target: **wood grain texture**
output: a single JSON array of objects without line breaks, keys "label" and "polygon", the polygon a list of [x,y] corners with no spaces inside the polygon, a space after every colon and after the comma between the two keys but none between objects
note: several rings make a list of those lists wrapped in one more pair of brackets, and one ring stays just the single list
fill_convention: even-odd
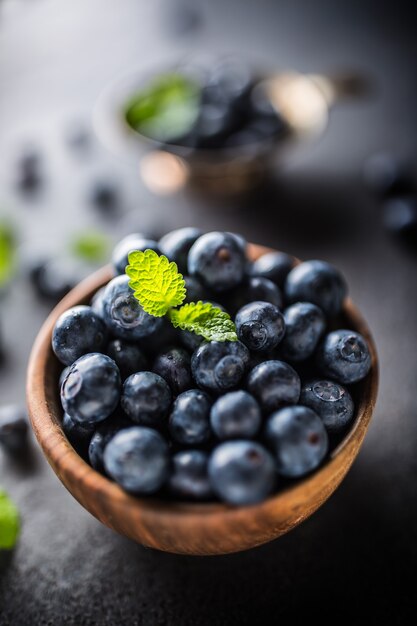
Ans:
[{"label": "wood grain texture", "polygon": [[[110,268],[104,268],[82,282],[61,301],[48,317],[41,329],[34,344],[29,362],[27,378],[27,402],[33,429],[49,463],[69,492],[95,517],[112,529],[146,546],[178,554],[209,555],[231,553],[255,547],[283,535],[307,518],[323,504],[340,484],[358,453],[370,422],[376,400],[378,384],[378,367],[376,349],[368,327],[353,303],[348,299],[345,304],[343,315],[346,326],[360,332],[368,341],[372,358],[372,370],[358,388],[355,422],[347,435],[320,469],[305,479],[295,483],[260,504],[236,508],[220,503],[199,504],[166,502],[155,498],[137,498],[127,494],[114,483],[91,468],[74,450],[63,433],[60,423],[62,412],[58,391],[59,364],[51,349],[52,330],[59,315],[71,306],[88,302],[96,291],[110,279]],[[250,256],[254,259],[269,250],[259,246],[250,245]]]}]

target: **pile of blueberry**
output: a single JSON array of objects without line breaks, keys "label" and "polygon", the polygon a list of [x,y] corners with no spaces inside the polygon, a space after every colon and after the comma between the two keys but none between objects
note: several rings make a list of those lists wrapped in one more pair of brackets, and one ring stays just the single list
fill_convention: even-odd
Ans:
[{"label": "pile of blueberry", "polygon": [[[183,500],[220,500],[236,505],[259,502],[290,481],[304,476],[320,466],[352,422],[355,411],[350,386],[365,378],[371,367],[371,356],[365,339],[355,331],[340,327],[341,313],[347,289],[343,276],[332,266],[322,261],[310,261],[295,265],[292,257],[280,252],[269,252],[254,262],[248,261],[244,238],[229,232],[202,233],[193,227],[170,232],[157,242],[135,233],[118,243],[113,255],[114,278],[94,296],[90,306],[76,306],[60,316],[54,329],[52,347],[64,367],[60,381],[64,431],[74,446],[99,471],[114,479],[123,489],[134,494],[153,494]],[[207,342],[196,334],[174,328],[165,317],[155,318],[144,311],[134,296],[124,272],[130,251],[152,249],[176,262],[185,279],[189,299],[214,302],[232,315],[239,341]]]},{"label": "pile of blueberry", "polygon": [[[180,145],[192,150],[231,149],[282,138],[287,133],[288,128],[282,117],[273,106],[261,82],[254,77],[248,67],[235,59],[226,59],[213,63],[212,67],[196,68],[180,67],[178,73],[197,84],[198,99],[196,116],[187,129],[175,133],[175,117],[169,125],[173,136],[165,137],[163,142],[168,150],[171,145]],[[127,111],[127,122],[136,129],[147,134],[142,128],[137,127]],[[161,139],[153,134],[153,139]]]}]

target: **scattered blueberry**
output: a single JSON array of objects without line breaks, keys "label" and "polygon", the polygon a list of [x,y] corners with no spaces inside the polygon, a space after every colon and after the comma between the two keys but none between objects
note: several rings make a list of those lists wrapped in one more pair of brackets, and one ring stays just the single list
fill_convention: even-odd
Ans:
[{"label": "scattered blueberry", "polygon": [[143,371],[132,375],[127,378],[124,383],[121,401],[122,408],[132,421],[141,425],[152,426],[160,426],[167,415],[171,404],[171,391],[166,381],[156,373]]},{"label": "scattered blueberry", "polygon": [[175,454],[172,459],[172,473],[168,482],[168,487],[172,494],[180,498],[195,500],[205,500],[210,498],[213,494],[208,475],[208,453],[198,450],[185,450]]},{"label": "scattered blueberry", "polygon": [[191,359],[189,354],[185,349],[179,348],[171,348],[157,356],[152,367],[153,371],[160,375],[169,385],[174,395],[180,394],[193,386],[193,382],[191,372]]},{"label": "scattered blueberry", "polygon": [[404,196],[387,200],[383,206],[383,216],[384,224],[387,230],[394,235],[399,237],[408,243],[417,244],[417,196]]},{"label": "scattered blueberry", "polygon": [[283,476],[293,478],[302,476],[312,471],[321,463],[328,451],[328,437],[323,423],[316,413],[309,408],[298,405],[284,408],[272,414],[266,425],[265,436],[275,455],[277,471]]},{"label": "scattered blueberry", "polygon": [[161,318],[157,318],[150,315],[144,311],[135,297],[129,285],[129,277],[125,275],[114,278],[107,285],[103,297],[104,320],[110,332],[118,338],[133,341],[144,338],[161,328],[163,323]]},{"label": "scattered blueberry", "polygon": [[207,287],[215,291],[221,292],[232,288],[240,284],[244,277],[246,264],[246,260],[244,252],[233,235],[226,233],[216,232],[212,232],[204,235],[197,239],[190,250],[188,258],[188,271],[190,275],[195,276]]},{"label": "scattered blueberry", "polygon": [[70,365],[80,357],[88,353],[95,352],[99,352],[104,348],[107,336],[106,327],[102,319],[95,314],[90,306],[80,305],[72,308],[64,312],[58,319],[53,330],[52,341],[52,347],[55,354],[62,363],[66,365]]},{"label": "scattered blueberry", "polygon": [[377,153],[369,158],[365,164],[364,169],[364,180],[366,185],[379,196],[384,197],[391,197],[395,195],[400,195],[412,193],[416,190],[414,181],[406,164],[394,156],[387,153]]},{"label": "scattered blueberry", "polygon": [[0,445],[2,446],[11,453],[18,454],[25,450],[27,445],[28,425],[26,413],[21,407],[14,405],[7,405],[0,407]]},{"label": "scattered blueberry", "polygon": [[30,283],[39,297],[47,299],[56,302],[63,298],[84,276],[80,264],[75,262],[70,258],[64,256],[55,258],[36,260],[32,263],[29,269],[29,276]]},{"label": "scattered blueberry", "polygon": [[369,372],[371,365],[371,358],[368,346],[364,338],[359,333],[349,330],[336,330],[326,335],[318,348],[317,355],[317,363],[322,373],[327,376],[343,384],[349,384],[357,382],[363,379]]},{"label": "scattered blueberry", "polygon": [[107,353],[115,362],[119,369],[122,379],[126,379],[130,375],[147,369],[148,363],[146,356],[137,344],[128,342],[120,339],[113,339],[107,346]]},{"label": "scattered blueberry", "polygon": [[284,311],[285,327],[285,335],[280,345],[280,353],[283,358],[293,361],[302,361],[312,356],[325,329],[326,321],[321,309],[312,303],[304,302],[299,302],[289,307]]},{"label": "scattered blueberry", "polygon": [[185,227],[170,232],[162,237],[159,242],[159,246],[161,253],[165,255],[170,261],[174,261],[177,265],[180,272],[184,274],[187,273],[187,262],[189,250],[196,240],[203,234],[200,229],[192,227]]},{"label": "scattered blueberry", "polygon": [[338,270],[327,262],[314,260],[301,263],[291,270],[287,277],[285,284],[285,294],[288,301],[292,303],[299,302],[310,302],[320,307],[325,314],[331,316],[335,316],[340,312],[347,293],[347,287],[344,279]]},{"label": "scattered blueberry", "polygon": [[248,377],[248,391],[257,398],[264,410],[269,413],[287,404],[294,404],[298,403],[301,387],[300,379],[296,371],[288,364],[282,361],[274,360],[270,360],[256,366],[250,373]]},{"label": "scattered blueberry", "polygon": [[207,390],[219,393],[226,390],[234,389],[243,377],[249,362],[249,351],[245,345],[240,342],[214,342],[204,343],[193,353],[191,361],[192,372],[194,379],[199,386]]},{"label": "scattered blueberry", "polygon": [[238,311],[235,321],[237,334],[239,338],[250,350],[259,351],[268,351],[274,348],[279,344],[283,337],[285,332],[285,323],[284,318],[277,307],[267,302],[255,301],[246,305]]},{"label": "scattered blueberry", "polygon": [[99,353],[93,353],[82,356],[72,365],[61,386],[61,401],[65,412],[69,414],[72,419],[80,423],[96,423],[102,421],[111,415],[117,407],[120,398],[121,388],[120,373],[114,361],[107,356]]},{"label": "scattered blueberry", "polygon": [[209,475],[213,489],[220,498],[226,502],[235,505],[253,504],[261,501],[269,495],[275,486],[276,477],[274,460],[268,451],[258,443],[252,441],[236,440],[220,444],[212,453],[209,463]]},{"label": "scattered blueberry", "polygon": [[119,275],[125,273],[125,269],[128,264],[128,257],[129,253],[136,250],[140,251],[144,251],[147,249],[151,249],[160,254],[160,251],[158,243],[142,234],[138,233],[134,233],[125,237],[118,243],[114,249],[112,257],[112,262],[115,273]]},{"label": "scattered blueberry", "polygon": [[328,432],[332,434],[336,434],[342,431],[351,422],[354,412],[354,404],[351,396],[347,389],[341,385],[333,381],[325,380],[314,380],[302,386],[300,398],[300,403],[314,410],[322,420]]},{"label": "scattered blueberry", "polygon": [[287,254],[282,252],[270,252],[263,255],[254,261],[250,269],[251,276],[257,276],[269,279],[281,288],[283,288],[285,283],[286,278],[294,265],[294,258]]},{"label": "scattered blueberry", "polygon": [[118,206],[120,202],[120,193],[117,185],[114,181],[108,180],[102,180],[94,183],[89,193],[89,199],[92,205],[104,213],[112,213]]},{"label": "scattered blueberry", "polygon": [[168,479],[170,466],[169,451],[167,443],[157,431],[143,426],[136,426],[122,430],[116,434],[106,446],[104,454],[104,464],[106,472],[127,491],[137,494],[150,494],[159,490]]},{"label": "scattered blueberry", "polygon": [[197,389],[191,389],[179,395],[175,401],[173,407],[169,420],[169,430],[172,438],[176,443],[193,446],[203,444],[209,441],[211,436],[210,419],[210,411],[212,402],[207,393]]},{"label": "scattered blueberry", "polygon": [[219,397],[212,406],[210,416],[211,426],[216,436],[220,439],[243,439],[255,437],[260,427],[261,421],[261,411],[256,399],[247,392],[243,390],[231,392]]}]

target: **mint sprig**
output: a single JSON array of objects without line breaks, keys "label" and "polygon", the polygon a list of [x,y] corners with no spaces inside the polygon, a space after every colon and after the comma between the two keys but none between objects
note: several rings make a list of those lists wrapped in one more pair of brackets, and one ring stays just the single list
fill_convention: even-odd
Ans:
[{"label": "mint sprig", "polygon": [[136,298],[146,312],[156,317],[167,315],[174,327],[193,332],[201,336],[208,341],[238,341],[235,326],[228,313],[227,313],[207,302],[188,303],[180,307],[186,298],[185,282],[175,263],[170,261],[163,255],[158,255],[155,251],[148,249],[144,251],[134,251],[129,254],[129,264],[126,268],[126,274],[130,277],[129,285],[132,289]]},{"label": "mint sprig", "polygon": [[20,526],[19,514],[17,509],[6,493],[2,490],[0,490],[0,550],[3,549],[9,550],[14,548],[19,534]]}]

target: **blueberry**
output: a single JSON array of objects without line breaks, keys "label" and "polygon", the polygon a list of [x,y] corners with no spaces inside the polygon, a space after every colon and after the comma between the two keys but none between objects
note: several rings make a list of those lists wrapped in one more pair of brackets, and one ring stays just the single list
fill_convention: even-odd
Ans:
[{"label": "blueberry", "polygon": [[126,266],[128,265],[128,257],[129,253],[136,250],[143,251],[150,249],[160,254],[159,246],[157,242],[148,238],[144,235],[139,233],[135,233],[127,236],[118,243],[114,249],[112,256],[112,262],[115,273],[120,275],[125,273]]},{"label": "blueberry", "polygon": [[123,430],[115,435],[105,448],[104,457],[104,464],[106,472],[125,490],[137,494],[150,494],[159,490],[168,479],[170,466],[169,450],[166,442],[160,434],[154,430],[143,426],[135,426]]},{"label": "blueberry", "polygon": [[63,298],[84,276],[81,266],[70,258],[64,257],[36,260],[29,269],[29,276],[30,282],[36,293],[40,297],[56,302]]},{"label": "blueberry", "polygon": [[252,438],[258,432],[261,422],[261,410],[255,398],[245,391],[239,390],[240,391],[231,392],[219,397],[212,406],[210,416],[211,426],[216,436],[220,439]]},{"label": "blueberry", "polygon": [[240,284],[245,275],[246,261],[245,255],[241,247],[234,236],[228,233],[216,232],[211,232],[200,237],[193,245],[190,250],[188,258],[188,268],[189,274],[198,278],[207,287],[215,291],[224,291],[232,288]]},{"label": "blueberry", "polygon": [[92,205],[94,206],[103,213],[111,213],[116,210],[120,202],[120,197],[118,186],[114,181],[108,180],[99,180],[93,184],[89,193],[89,199]]},{"label": "blueberry", "polygon": [[287,308],[284,312],[285,326],[286,328],[285,335],[280,345],[280,354],[286,359],[294,361],[302,361],[312,356],[313,353],[317,346],[319,340],[325,329],[326,323],[325,318],[321,310],[316,305],[306,302],[299,302]]},{"label": "blueberry", "polygon": [[114,436],[120,431],[133,426],[133,424],[122,414],[116,414],[100,424],[98,426],[90,438],[88,449],[88,458],[91,465],[95,470],[104,473],[104,452],[107,445]]},{"label": "blueberry", "polygon": [[64,411],[68,413],[72,419],[80,423],[96,423],[102,421],[111,415],[116,408],[120,399],[121,385],[120,373],[114,361],[104,354],[92,353],[80,357],[71,367],[61,386],[61,399]]},{"label": "blueberry", "polygon": [[118,367],[123,380],[134,373],[148,369],[147,359],[143,352],[138,345],[119,339],[114,339],[108,344],[106,352],[115,362]]},{"label": "blueberry", "polygon": [[169,420],[169,429],[172,439],[176,442],[183,445],[199,445],[207,442],[211,438],[210,419],[210,411],[212,402],[208,394],[200,390],[192,389],[180,394],[175,401],[173,407]]},{"label": "blueberry", "polygon": [[206,300],[207,296],[206,290],[198,279],[192,276],[184,275],[185,286],[186,290],[186,297],[184,302],[197,302],[201,300]]},{"label": "blueberry", "polygon": [[392,234],[401,238],[405,241],[411,244],[417,242],[417,200],[416,196],[404,196],[386,201],[383,207],[383,217],[385,228]]},{"label": "blueberry", "polygon": [[59,378],[59,389],[61,388],[62,384],[63,383],[71,368],[70,366],[66,366],[61,372]]},{"label": "blueberry", "polygon": [[17,166],[17,176],[16,185],[22,192],[29,193],[36,192],[42,183],[42,174],[41,159],[39,153],[32,149],[27,149],[22,155],[18,161]]},{"label": "blueberry", "polygon": [[253,276],[257,276],[269,279],[281,288],[283,288],[287,276],[294,266],[294,258],[287,254],[282,252],[271,252],[263,255],[254,261],[250,269],[250,274]]},{"label": "blueberry", "polygon": [[220,444],[213,452],[209,461],[209,475],[213,489],[218,496],[226,502],[235,505],[253,504],[264,500],[272,491],[275,485],[276,478],[274,461],[270,453],[258,443],[252,441],[236,440]]},{"label": "blueberry", "polygon": [[140,339],[157,331],[161,328],[163,323],[161,318],[154,317],[145,312],[135,297],[129,285],[129,277],[125,275],[114,278],[107,285],[103,296],[104,308],[104,320],[108,328],[116,337],[130,341],[134,341]]},{"label": "blueberry", "polygon": [[269,279],[261,277],[250,277],[248,280],[227,294],[226,299],[227,308],[230,312],[235,313],[245,305],[255,301],[261,301],[268,302],[279,308],[283,307],[283,300],[281,292],[278,286]]},{"label": "blueberry", "polygon": [[256,366],[250,373],[248,377],[248,391],[257,398],[260,403],[263,410],[269,413],[287,404],[294,404],[298,402],[301,386],[300,379],[296,371],[289,365],[282,361],[274,360],[270,360]]},{"label": "blueberry", "polygon": [[316,412],[323,421],[326,428],[329,433],[336,434],[343,430],[351,422],[354,412],[354,404],[351,396],[347,389],[341,385],[335,382],[326,380],[314,380],[302,386],[300,400],[301,404],[310,408]]},{"label": "blueberry", "polygon": [[5,405],[0,408],[0,444],[7,450],[12,453],[20,453],[26,448],[27,442],[28,426],[26,413],[22,408],[15,405]]},{"label": "blueberry", "polygon": [[58,319],[53,329],[52,342],[52,347],[55,354],[60,361],[66,365],[70,365],[80,357],[88,353],[101,351],[105,344],[107,336],[106,326],[101,318],[97,316],[89,306],[80,305],[71,308],[63,313]]},{"label": "blueberry", "polygon": [[66,413],[64,413],[62,421],[62,428],[68,440],[79,454],[82,456],[86,456],[89,444],[94,432],[94,425],[87,423],[82,424],[72,419],[70,415]]},{"label": "blueberry", "polygon": [[204,338],[191,331],[181,330],[179,332],[179,339],[184,347],[189,350],[193,352],[204,342]]},{"label": "blueberry", "polygon": [[94,313],[100,317],[100,318],[104,319],[105,314],[104,313],[104,299],[105,287],[102,287],[96,292],[91,300],[90,306]]},{"label": "blueberry", "polygon": [[340,312],[347,293],[347,288],[345,280],[338,270],[327,262],[314,260],[301,263],[291,270],[287,277],[285,285],[285,294],[288,301],[292,303],[305,301],[318,305],[326,315],[332,316],[336,315]]},{"label": "blueberry", "polygon": [[171,493],[180,498],[196,500],[204,500],[210,498],[213,494],[208,476],[208,454],[199,450],[187,450],[178,452],[173,456],[172,463],[172,473],[168,482],[168,486]]},{"label": "blueberry", "polygon": [[196,240],[203,234],[200,229],[192,227],[185,227],[170,232],[161,238],[159,242],[159,246],[161,253],[167,257],[170,261],[174,261],[177,265],[180,272],[185,274],[187,271],[187,262],[189,250]]},{"label": "blueberry", "polygon": [[152,372],[139,372],[128,377],[124,383],[121,404],[126,414],[136,423],[149,426],[157,426],[161,425],[169,410],[172,398],[170,389],[166,381],[160,376]]},{"label": "blueberry", "polygon": [[283,337],[285,332],[285,323],[284,318],[277,307],[267,302],[256,301],[246,305],[238,311],[235,321],[237,334],[240,340],[250,349],[256,351],[267,351],[273,349],[279,344]]},{"label": "blueberry", "polygon": [[394,195],[411,193],[415,191],[415,184],[409,171],[409,167],[394,156],[387,153],[377,153],[369,158],[365,164],[364,169],[364,180],[366,185],[374,192],[380,196],[385,197],[390,197]]},{"label": "blueberry", "polygon": [[321,463],[328,451],[328,437],[323,423],[316,413],[306,406],[290,406],[273,413],[266,424],[265,437],[274,452],[278,474],[293,478],[302,476],[312,471]]},{"label": "blueberry", "polygon": [[368,373],[371,367],[371,358],[368,346],[363,336],[354,331],[343,329],[334,331],[326,335],[320,344],[317,351],[317,362],[321,372],[325,375],[343,384],[348,384],[357,382],[363,379]]},{"label": "blueberry", "polygon": [[169,385],[174,395],[181,393],[192,387],[193,383],[191,372],[191,359],[189,354],[185,349],[179,348],[171,348],[157,356],[152,367],[153,371],[160,375]]},{"label": "blueberry", "polygon": [[243,376],[249,362],[249,352],[246,346],[239,341],[233,342],[217,342],[213,341],[209,343],[204,343],[193,353],[191,361],[192,372],[194,379],[199,387],[216,392],[220,392],[234,388],[239,383]]},{"label": "blueberry", "polygon": [[159,323],[151,333],[140,340],[140,344],[144,351],[148,353],[150,357],[161,352],[178,343],[179,339],[179,329],[175,329],[170,321],[165,317],[158,318]]}]

